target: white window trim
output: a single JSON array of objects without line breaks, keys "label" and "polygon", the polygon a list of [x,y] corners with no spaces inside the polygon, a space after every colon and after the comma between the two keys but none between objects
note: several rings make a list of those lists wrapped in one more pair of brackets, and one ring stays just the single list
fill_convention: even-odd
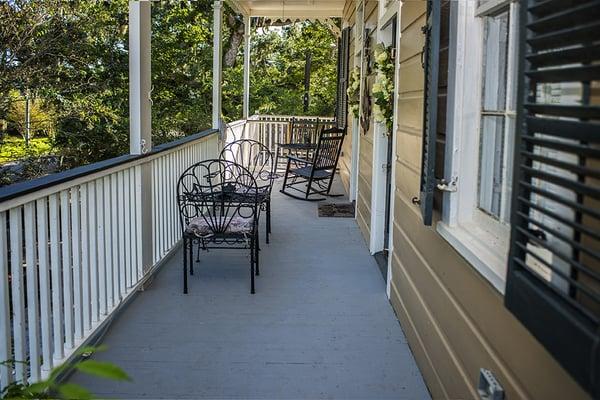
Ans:
[{"label": "white window trim", "polygon": [[[478,209],[478,179],[479,157],[474,155],[479,154],[479,130],[482,92],[483,20],[479,17],[482,13],[482,6],[478,9],[475,1],[451,2],[450,25],[450,43],[448,89],[448,104],[445,161],[444,169],[446,182],[456,182],[457,192],[444,192],[444,204],[442,218],[436,225],[437,232],[486,279],[503,295],[506,281],[509,235],[508,225],[497,222]],[[496,10],[508,4],[511,8],[509,41],[508,72],[507,93],[507,100],[513,103],[516,94],[514,78],[515,74],[518,19],[515,18],[518,4],[507,0],[498,0],[487,4],[488,8]]]}]

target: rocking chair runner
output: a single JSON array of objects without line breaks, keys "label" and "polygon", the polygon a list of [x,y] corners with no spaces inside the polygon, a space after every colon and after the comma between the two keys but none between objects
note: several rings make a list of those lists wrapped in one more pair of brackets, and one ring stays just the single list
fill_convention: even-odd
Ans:
[{"label": "rocking chair runner", "polygon": [[[324,197],[311,198],[310,195],[322,195],[332,197],[342,195],[334,195],[330,194],[331,188],[335,174],[346,130],[345,128],[322,129],[317,146],[312,160],[304,159],[292,156],[288,156],[288,160],[282,188],[280,192],[294,198],[311,201],[317,201],[324,200]],[[289,191],[295,191],[303,194],[303,196],[292,193]],[[306,183],[306,189],[298,188]]]}]

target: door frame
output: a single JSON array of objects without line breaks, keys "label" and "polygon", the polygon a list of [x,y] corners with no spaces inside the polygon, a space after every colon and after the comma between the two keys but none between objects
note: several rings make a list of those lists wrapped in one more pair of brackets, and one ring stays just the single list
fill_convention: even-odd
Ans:
[{"label": "door frame", "polygon": [[[401,16],[401,2],[396,0],[379,0],[377,39],[377,43],[382,42],[389,46],[395,39],[396,47],[393,105],[394,103],[392,131],[390,136],[385,135],[385,125],[375,122],[373,144],[372,186],[371,215],[371,223],[369,247],[372,255],[385,249],[385,229],[387,228],[389,232],[387,247],[388,252],[387,267],[386,292],[390,297],[390,284],[392,276],[393,242],[394,214],[394,204],[396,188],[396,169],[397,139],[396,134],[398,126],[398,96],[400,80],[399,75]],[[387,170],[384,166],[387,165],[389,140],[392,140],[391,147],[392,154],[389,178],[389,191],[390,195],[389,204],[389,220],[386,221]],[[396,17],[396,27],[395,38],[392,37],[392,27],[391,20]]]}]

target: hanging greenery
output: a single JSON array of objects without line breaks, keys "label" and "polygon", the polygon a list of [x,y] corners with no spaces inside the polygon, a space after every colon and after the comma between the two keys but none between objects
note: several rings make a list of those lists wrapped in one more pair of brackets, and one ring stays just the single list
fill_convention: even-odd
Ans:
[{"label": "hanging greenery", "polygon": [[374,107],[373,111],[375,121],[381,123],[385,123],[388,135],[391,133],[393,120],[393,103],[394,81],[394,64],[391,52],[391,47],[386,46],[381,42],[374,47],[375,59],[375,70],[376,74],[375,81],[372,88],[372,92],[374,100]]},{"label": "hanging greenery", "polygon": [[352,71],[350,75],[350,80],[349,85],[347,91],[349,107],[349,110],[355,118],[359,117],[360,90],[360,67],[355,67]]}]

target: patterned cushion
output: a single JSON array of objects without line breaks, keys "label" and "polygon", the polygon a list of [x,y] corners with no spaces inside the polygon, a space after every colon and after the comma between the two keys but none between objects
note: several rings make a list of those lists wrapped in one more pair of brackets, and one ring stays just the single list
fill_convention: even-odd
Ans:
[{"label": "patterned cushion", "polygon": [[229,222],[224,232],[214,232],[211,228],[207,221],[208,217],[206,218],[199,216],[190,220],[186,228],[186,233],[193,234],[199,237],[205,237],[217,233],[249,234],[251,234],[253,229],[253,220],[250,218],[244,218],[240,216],[228,217],[219,217],[226,219],[222,223],[220,221],[212,225],[222,226],[220,224],[226,225],[228,220]]}]

